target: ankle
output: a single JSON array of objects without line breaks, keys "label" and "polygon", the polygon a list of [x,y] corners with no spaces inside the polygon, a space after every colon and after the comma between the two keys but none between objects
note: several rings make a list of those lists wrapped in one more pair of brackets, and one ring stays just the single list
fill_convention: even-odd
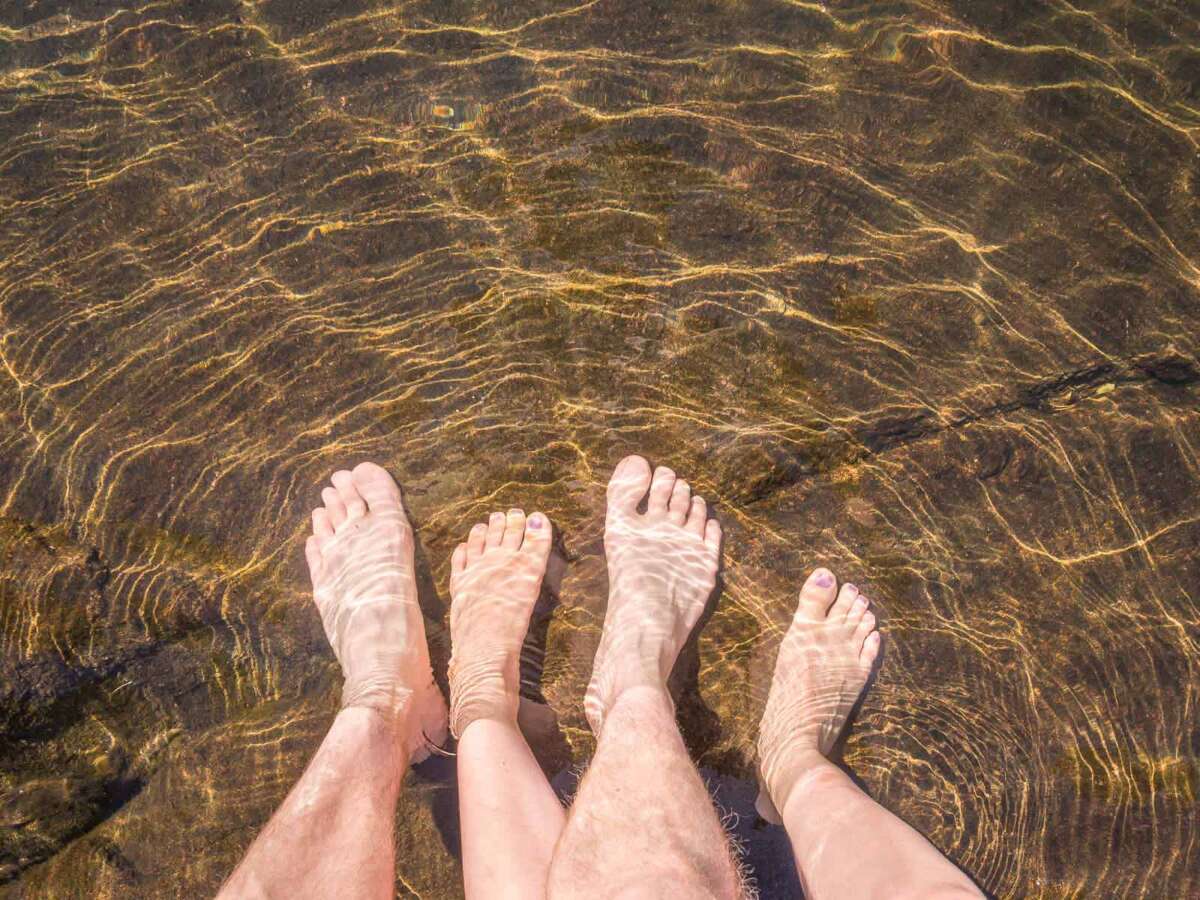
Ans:
[{"label": "ankle", "polygon": [[471,723],[482,718],[516,724],[519,705],[519,660],[515,654],[510,658],[475,658],[464,662],[457,654],[451,657],[448,673],[450,692],[449,726],[452,735],[458,740]]},{"label": "ankle", "polygon": [[454,725],[457,730],[457,740],[461,746],[468,733],[476,734],[476,740],[481,735],[495,735],[502,731],[510,731],[521,734],[517,715],[508,715],[506,711],[493,708],[486,710],[481,710],[478,715],[463,717]]},{"label": "ankle", "polygon": [[776,808],[781,814],[785,813],[785,808],[812,783],[839,771],[834,765],[815,748],[791,752],[785,760],[764,763],[762,770],[763,784]]},{"label": "ankle", "polygon": [[664,683],[657,681],[626,684],[615,689],[611,697],[608,711],[609,717],[619,709],[666,711],[673,719],[675,714],[675,705]]},{"label": "ankle", "polygon": [[398,712],[392,709],[361,705],[344,706],[338,711],[335,721],[345,728],[360,735],[364,748],[369,756],[376,752],[390,758],[399,773],[407,769],[409,758],[409,743],[410,725],[407,710]]},{"label": "ankle", "polygon": [[474,699],[453,698],[449,714],[449,725],[451,733],[457,740],[461,740],[468,727],[475,722],[483,720],[495,722],[516,728],[519,698],[515,696],[509,697],[485,697]]},{"label": "ankle", "polygon": [[407,685],[400,682],[391,672],[384,674],[375,674],[344,682],[340,709],[369,709],[394,728],[403,729],[410,716],[414,701],[414,691]]}]

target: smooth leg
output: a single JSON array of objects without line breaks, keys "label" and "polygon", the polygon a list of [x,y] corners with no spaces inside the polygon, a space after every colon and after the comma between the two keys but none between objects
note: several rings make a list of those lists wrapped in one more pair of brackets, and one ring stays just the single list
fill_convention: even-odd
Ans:
[{"label": "smooth leg", "polygon": [[457,755],[465,889],[467,898],[511,898],[519,900],[543,896],[553,853],[566,821],[566,813],[515,723],[493,719],[476,719],[466,727],[458,744]]},{"label": "smooth leg", "polygon": [[882,641],[867,599],[850,583],[838,589],[832,572],[817,568],[804,584],[794,618],[781,646],[760,732],[759,747],[763,793],[758,807],[767,818],[780,817],[788,833],[807,898],[980,898],[975,885],[916,831],[870,799],[827,758],[853,706],[864,689]]},{"label": "smooth leg", "polygon": [[817,900],[824,898],[976,898],[983,896],[975,885],[919,833],[865,795],[846,774],[823,758],[818,758],[792,790],[783,808],[782,815],[807,897]]},{"label": "smooth leg", "polygon": [[363,898],[389,898],[394,896],[394,830],[395,809],[408,759],[402,736],[404,730],[378,712],[364,708],[342,709],[308,768],[220,892],[219,898]]},{"label": "smooth leg", "polygon": [[451,560],[451,728],[459,740],[457,758],[465,888],[467,898],[526,900],[543,896],[553,851],[567,817],[518,727],[520,651],[546,568],[551,545],[551,525],[543,514],[511,509],[473,527],[467,540],[456,549]]}]

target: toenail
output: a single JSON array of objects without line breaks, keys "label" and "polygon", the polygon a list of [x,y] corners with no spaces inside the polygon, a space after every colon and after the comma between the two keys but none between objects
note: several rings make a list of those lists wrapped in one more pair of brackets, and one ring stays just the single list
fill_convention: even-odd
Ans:
[{"label": "toenail", "polygon": [[858,588],[852,583],[847,583],[844,585],[844,589],[858,593]]},{"label": "toenail", "polygon": [[528,522],[530,529],[540,529],[543,524],[543,517],[539,514],[535,514],[529,518]]},{"label": "toenail", "polygon": [[827,570],[819,570],[814,577],[814,583],[820,587],[829,587],[833,585],[834,581],[833,575]]}]

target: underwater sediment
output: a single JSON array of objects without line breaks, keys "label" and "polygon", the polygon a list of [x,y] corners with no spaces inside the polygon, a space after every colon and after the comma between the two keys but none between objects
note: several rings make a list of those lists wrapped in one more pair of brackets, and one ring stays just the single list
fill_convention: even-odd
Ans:
[{"label": "underwater sediment", "polygon": [[[822,563],[858,584],[881,611],[885,660],[845,746],[845,762],[867,788],[997,896],[1183,897],[1195,894],[1200,500],[1200,156],[1200,11],[1188,4],[647,2],[509,3],[253,2],[76,3],[37,0],[0,9],[0,879],[13,896],[146,897],[214,891],[300,773],[337,707],[338,671],[309,596],[301,543],[330,471],[373,458],[401,481],[413,519],[435,665],[445,666],[448,555],[472,522],[496,507],[542,508],[555,521],[562,559],[537,692],[548,707],[535,747],[552,773],[585,763],[593,746],[581,702],[604,610],[603,497],[610,468],[629,451],[672,466],[713,503],[727,535],[720,594],[680,677],[683,734],[739,826],[764,897],[787,895],[790,862],[775,833],[752,822],[753,741],[775,653],[804,573]],[[461,896],[452,779],[438,769],[412,775],[398,813],[398,893],[435,899]]]}]

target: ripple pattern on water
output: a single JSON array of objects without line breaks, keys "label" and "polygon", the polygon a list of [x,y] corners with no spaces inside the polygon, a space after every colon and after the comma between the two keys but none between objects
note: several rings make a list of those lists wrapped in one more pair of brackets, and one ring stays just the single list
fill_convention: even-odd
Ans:
[{"label": "ripple pattern on water", "polygon": [[[300,547],[320,484],[336,466],[375,458],[403,481],[414,516],[435,667],[449,658],[444,616],[449,553],[473,520],[512,503],[549,512],[561,533],[565,564],[538,687],[553,711],[535,748],[553,769],[585,762],[592,747],[581,704],[603,613],[603,487],[613,463],[633,449],[674,467],[715,504],[728,536],[719,602],[680,669],[682,729],[695,755],[748,814],[755,733],[773,660],[803,574],[820,562],[849,577],[876,602],[886,633],[883,667],[846,745],[846,761],[880,803],[902,815],[996,896],[1184,897],[1196,894],[1200,536],[1200,153],[1200,12],[1187,4],[902,2],[892,4],[574,0],[497,3],[300,0],[86,3],[34,0],[0,10],[0,879],[31,895],[124,897],[213,892],[298,775],[336,708],[338,673],[308,594]],[[403,896],[459,897],[453,787],[439,771],[411,779],[400,809],[398,889]],[[790,891],[776,834],[745,832],[764,897]]]}]

